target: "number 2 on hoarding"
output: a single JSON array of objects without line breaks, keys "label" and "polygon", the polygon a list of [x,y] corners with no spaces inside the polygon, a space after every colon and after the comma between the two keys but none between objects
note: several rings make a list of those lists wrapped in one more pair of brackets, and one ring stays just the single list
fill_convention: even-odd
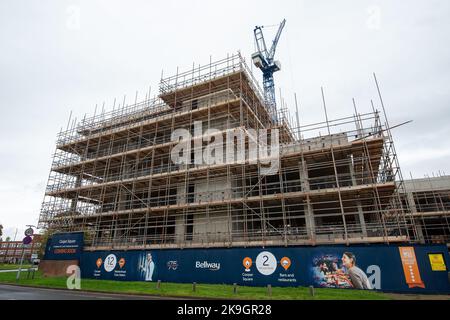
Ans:
[{"label": "number 2 on hoarding", "polygon": [[269,258],[266,254],[265,256],[264,254],[263,259],[265,259],[263,262],[263,266],[269,266],[269,264],[267,263],[269,259]]}]

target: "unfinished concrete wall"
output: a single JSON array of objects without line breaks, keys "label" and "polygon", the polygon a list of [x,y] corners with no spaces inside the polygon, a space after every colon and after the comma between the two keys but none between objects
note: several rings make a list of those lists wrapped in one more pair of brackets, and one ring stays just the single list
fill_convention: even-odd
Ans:
[{"label": "unfinished concrete wall", "polygon": [[232,186],[230,178],[224,177],[222,178],[217,178],[209,179],[209,182],[205,179],[195,182],[195,202],[202,202],[221,201],[231,199],[232,193]]},{"label": "unfinished concrete wall", "polygon": [[221,213],[215,213],[212,217],[210,214],[209,219],[206,214],[201,214],[195,215],[194,220],[193,239],[194,241],[205,242],[227,241],[229,238],[229,232],[231,228],[231,222],[226,211]]}]

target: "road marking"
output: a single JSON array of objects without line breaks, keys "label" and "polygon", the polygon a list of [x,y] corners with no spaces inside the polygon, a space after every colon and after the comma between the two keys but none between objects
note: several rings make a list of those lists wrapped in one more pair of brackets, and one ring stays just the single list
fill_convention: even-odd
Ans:
[{"label": "road marking", "polygon": [[[12,272],[16,272],[20,270],[18,269],[14,269],[12,270],[0,270],[0,273]],[[21,273],[23,271],[29,271],[27,270],[33,271],[33,270],[37,271],[37,268],[34,268],[30,269],[21,269]]]}]

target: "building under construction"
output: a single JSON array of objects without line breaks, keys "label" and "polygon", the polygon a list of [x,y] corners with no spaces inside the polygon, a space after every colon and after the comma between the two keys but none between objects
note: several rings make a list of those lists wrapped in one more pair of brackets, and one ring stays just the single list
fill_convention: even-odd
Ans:
[{"label": "building under construction", "polygon": [[411,211],[411,215],[415,222],[416,227],[419,240],[423,243],[427,243],[446,244],[450,249],[450,223],[449,219],[450,211],[450,176],[440,174],[432,177],[428,176],[420,179],[415,179],[405,180],[405,193],[401,195],[403,199],[403,202],[407,204]]},{"label": "building under construction", "polygon": [[[408,201],[389,126],[381,99],[379,109],[372,103],[371,112],[359,113],[355,104],[353,114],[337,119],[328,119],[325,97],[317,110],[324,113],[324,122],[309,124],[300,123],[298,106],[296,116],[290,116],[285,105],[275,111],[265,105],[263,93],[240,53],[160,80],[158,97],[129,105],[124,104],[110,112],[100,112],[79,122],[73,121],[59,135],[40,216],[40,225],[52,232],[84,231],[86,249],[195,248],[371,243],[414,242],[420,240],[418,229]],[[245,156],[243,161],[225,161],[221,163],[174,163],[171,153],[179,141],[172,138],[175,129],[184,129],[191,133],[187,146],[193,160],[196,154],[206,149],[213,136],[235,141],[237,136],[246,133],[242,144]],[[259,149],[274,145],[274,136],[280,147],[267,156],[278,161],[278,168],[267,173],[267,164],[262,157],[249,158],[251,140],[255,137]],[[252,132],[268,132],[269,139],[262,141]]]}]

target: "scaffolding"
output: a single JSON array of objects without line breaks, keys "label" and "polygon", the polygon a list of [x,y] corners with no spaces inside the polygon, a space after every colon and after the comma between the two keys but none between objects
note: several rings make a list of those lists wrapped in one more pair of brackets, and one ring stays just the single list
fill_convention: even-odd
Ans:
[{"label": "scaffolding", "polygon": [[[407,201],[403,201],[404,185],[383,103],[380,97],[383,112],[378,112],[373,103],[371,112],[359,113],[353,100],[354,115],[337,119],[328,119],[325,96],[322,92],[325,121],[304,125],[300,125],[296,98],[297,118],[293,121],[285,105],[278,110],[278,116],[273,118],[264,103],[262,91],[240,53],[161,80],[159,96],[119,108],[84,118],[81,122],[70,121],[66,130],[59,133],[45,195],[40,213],[39,226],[54,232],[84,231],[87,249],[136,248],[235,247],[252,246],[411,242],[418,241],[418,230]],[[220,136],[225,142],[244,134],[242,145],[245,156],[243,161],[177,164],[172,161],[171,152],[178,142],[172,135],[176,129],[184,129],[191,134],[188,143],[191,160],[203,152],[210,142]],[[262,160],[251,158],[249,147],[255,137],[252,130],[267,132],[269,139],[257,148],[273,146],[274,136],[280,147],[268,157],[277,160],[279,169],[269,174],[263,173],[267,166]]]},{"label": "scaffolding", "polygon": [[447,244],[450,247],[450,183],[450,176],[439,174],[436,176],[431,177],[427,175],[423,178],[417,179],[413,179],[411,174],[410,180],[406,180],[404,193],[401,194],[402,202],[407,204],[411,209],[411,215],[418,230],[418,235],[420,242],[425,243]]}]

